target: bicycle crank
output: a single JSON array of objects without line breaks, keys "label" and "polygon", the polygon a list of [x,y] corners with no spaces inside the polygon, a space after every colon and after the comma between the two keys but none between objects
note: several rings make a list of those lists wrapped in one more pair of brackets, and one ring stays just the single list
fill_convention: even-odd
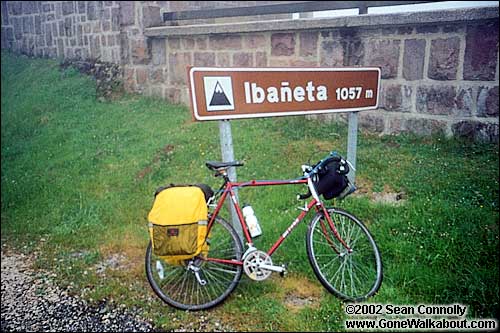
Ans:
[{"label": "bicycle crank", "polygon": [[262,251],[256,250],[247,254],[244,260],[243,264],[243,268],[246,275],[251,279],[257,281],[262,281],[266,279],[270,276],[272,272],[277,272],[281,274],[286,274],[286,267],[273,265],[271,257],[266,253]]}]

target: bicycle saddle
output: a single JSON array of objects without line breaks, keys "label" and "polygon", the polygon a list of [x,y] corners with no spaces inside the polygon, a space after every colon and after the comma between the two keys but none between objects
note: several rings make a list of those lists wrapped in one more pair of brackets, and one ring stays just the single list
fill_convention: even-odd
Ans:
[{"label": "bicycle saddle", "polygon": [[231,167],[243,166],[244,164],[243,162],[239,161],[222,162],[216,161],[207,161],[206,164],[207,167],[212,170],[216,170],[223,169]]}]

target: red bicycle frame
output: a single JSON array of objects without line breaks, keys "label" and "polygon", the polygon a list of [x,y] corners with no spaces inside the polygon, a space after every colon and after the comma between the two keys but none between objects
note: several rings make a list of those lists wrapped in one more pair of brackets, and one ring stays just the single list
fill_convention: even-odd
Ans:
[{"label": "red bicycle frame", "polygon": [[[223,192],[213,213],[212,214],[208,224],[208,230],[210,230],[214,222],[228,195],[230,196],[232,204],[234,207],[243,230],[244,236],[249,246],[254,246],[240,207],[236,199],[234,188],[266,186],[308,184],[308,178],[299,178],[301,179],[285,180],[254,180],[246,182],[235,182],[227,181],[223,187]],[[321,200],[316,200],[313,195],[313,199],[305,206],[305,208],[282,234],[267,252],[270,257],[273,254],[287,237],[304,218],[308,213],[313,206],[317,212],[322,212],[335,236],[341,243],[348,252],[352,251],[340,236],[326,208]],[[211,258],[207,258],[204,260],[227,264],[238,265],[243,265],[242,261]],[[339,252],[331,241],[331,245],[338,254]],[[326,233],[325,227],[322,231]]]}]

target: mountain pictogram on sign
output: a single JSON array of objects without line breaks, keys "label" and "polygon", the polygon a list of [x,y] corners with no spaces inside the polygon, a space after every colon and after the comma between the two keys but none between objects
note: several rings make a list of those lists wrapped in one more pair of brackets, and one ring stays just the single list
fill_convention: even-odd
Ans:
[{"label": "mountain pictogram on sign", "polygon": [[234,101],[232,81],[230,76],[207,76],[203,78],[206,110],[210,112],[213,111],[232,111],[235,109],[234,105]]},{"label": "mountain pictogram on sign", "polygon": [[217,81],[209,106],[216,106],[231,105],[231,104],[228,99],[224,92],[224,91],[219,81]]}]

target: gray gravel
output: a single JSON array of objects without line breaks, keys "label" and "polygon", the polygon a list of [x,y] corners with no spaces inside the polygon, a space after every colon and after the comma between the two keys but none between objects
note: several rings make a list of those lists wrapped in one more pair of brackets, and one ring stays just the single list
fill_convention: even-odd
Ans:
[{"label": "gray gravel", "polygon": [[56,286],[50,279],[50,275],[45,272],[31,270],[32,261],[28,256],[8,251],[2,245],[1,260],[1,331],[88,331],[95,332],[118,331],[153,331],[152,325],[127,309],[120,307],[110,306],[103,302],[96,305],[89,305],[85,300],[70,295]]}]

